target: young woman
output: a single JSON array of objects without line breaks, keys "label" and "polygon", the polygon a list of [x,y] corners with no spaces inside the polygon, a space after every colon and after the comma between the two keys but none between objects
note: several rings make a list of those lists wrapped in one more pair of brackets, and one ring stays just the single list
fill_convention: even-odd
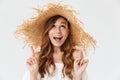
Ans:
[{"label": "young woman", "polygon": [[[38,10],[39,15],[32,20],[26,22],[19,27],[16,32],[17,34],[21,34],[22,33],[25,37],[26,40],[31,46],[32,44],[31,49],[32,55],[28,58],[26,62],[28,70],[24,77],[24,80],[85,80],[84,77],[84,73],[86,68],[88,64],[88,60],[85,60],[83,56],[89,47],[93,47],[95,46],[95,42],[93,38],[81,28],[80,24],[78,22],[80,21],[73,15],[73,11],[71,11],[64,6],[62,6],[59,4],[47,4],[49,5],[47,10]],[[39,51],[35,52],[33,48],[40,48]],[[81,47],[78,49],[75,47],[77,46]]]}]

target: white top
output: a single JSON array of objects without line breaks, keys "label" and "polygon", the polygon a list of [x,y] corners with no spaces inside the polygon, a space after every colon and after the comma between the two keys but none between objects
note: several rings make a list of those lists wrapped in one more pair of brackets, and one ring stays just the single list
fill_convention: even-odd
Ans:
[{"label": "white top", "polygon": [[[62,71],[63,65],[62,63],[55,63],[56,68],[55,72],[53,76],[47,76],[49,75],[45,74],[44,78],[41,78],[39,73],[37,79],[38,80],[70,80],[67,76],[63,77]],[[28,70],[27,70],[23,77],[23,80],[30,80],[30,74]],[[87,80],[87,75],[85,71],[83,74],[82,80]]]}]

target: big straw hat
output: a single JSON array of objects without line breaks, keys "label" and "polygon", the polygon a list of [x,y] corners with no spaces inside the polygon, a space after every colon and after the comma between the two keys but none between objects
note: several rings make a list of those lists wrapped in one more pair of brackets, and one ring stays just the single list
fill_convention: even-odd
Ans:
[{"label": "big straw hat", "polygon": [[64,17],[70,22],[71,26],[71,33],[73,36],[74,44],[81,47],[85,52],[90,46],[95,47],[95,43],[96,43],[92,36],[91,36],[82,29],[81,23],[79,19],[75,16],[76,12],[72,9],[69,8],[69,5],[64,5],[53,3],[48,3],[47,5],[41,8],[34,8],[36,9],[38,14],[37,15],[37,16],[31,18],[26,21],[18,27],[15,33],[16,35],[17,33],[17,36],[25,38],[25,43],[32,45],[36,48],[40,47],[40,46],[42,42],[42,32],[43,34],[45,24],[50,17],[57,15],[63,16]]}]

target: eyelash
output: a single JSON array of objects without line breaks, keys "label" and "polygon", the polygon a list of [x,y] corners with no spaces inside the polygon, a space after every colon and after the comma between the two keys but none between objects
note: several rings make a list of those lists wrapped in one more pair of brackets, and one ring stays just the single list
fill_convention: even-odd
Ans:
[{"label": "eyelash", "polygon": [[52,25],[52,27],[55,27],[55,25]]},{"label": "eyelash", "polygon": [[65,26],[63,25],[60,26],[65,28]]},{"label": "eyelash", "polygon": [[[65,28],[65,25],[61,25],[61,27]],[[55,27],[55,25],[52,25],[52,27]]]}]

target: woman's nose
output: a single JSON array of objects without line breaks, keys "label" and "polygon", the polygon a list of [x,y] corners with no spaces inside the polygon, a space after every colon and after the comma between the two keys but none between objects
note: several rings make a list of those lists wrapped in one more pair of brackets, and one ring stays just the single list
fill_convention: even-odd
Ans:
[{"label": "woman's nose", "polygon": [[57,28],[56,29],[56,33],[60,33],[61,31],[59,27]]}]

